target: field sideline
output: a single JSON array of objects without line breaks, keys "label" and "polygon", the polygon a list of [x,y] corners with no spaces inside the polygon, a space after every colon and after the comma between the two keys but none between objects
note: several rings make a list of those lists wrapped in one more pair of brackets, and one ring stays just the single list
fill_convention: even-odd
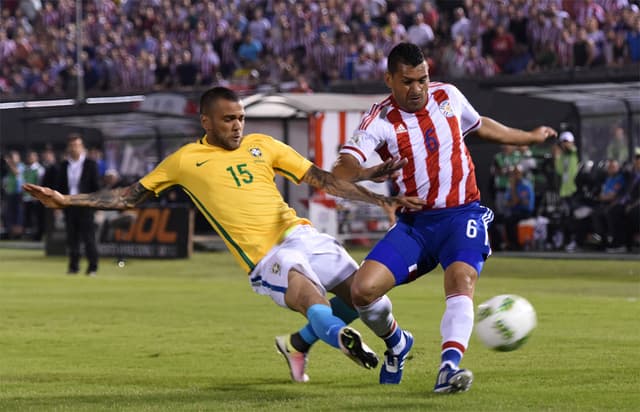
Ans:
[{"label": "field sideline", "polygon": [[[474,371],[476,379],[470,393],[439,397],[431,392],[439,359],[439,323],[443,308],[441,271],[437,271],[391,293],[395,314],[401,324],[416,336],[412,359],[407,362],[404,382],[398,386],[378,386],[377,371],[362,370],[337,351],[323,344],[315,346],[309,358],[309,384],[291,384],[285,363],[273,347],[273,336],[296,330],[305,321],[300,315],[280,309],[265,297],[255,295],[228,253],[197,253],[189,260],[132,260],[119,269],[112,259],[102,259],[98,277],[65,276],[65,258],[45,258],[42,251],[0,250],[0,411],[160,411],[404,411],[633,411],[640,406],[640,264],[636,261],[552,260],[494,257],[488,261],[477,289],[476,304],[498,293],[517,293],[531,300],[538,313],[539,327],[523,349],[509,353],[492,353],[473,338],[462,365]],[[384,346],[359,320],[353,323],[380,356]],[[353,251],[355,259],[361,259],[364,251]]]}]

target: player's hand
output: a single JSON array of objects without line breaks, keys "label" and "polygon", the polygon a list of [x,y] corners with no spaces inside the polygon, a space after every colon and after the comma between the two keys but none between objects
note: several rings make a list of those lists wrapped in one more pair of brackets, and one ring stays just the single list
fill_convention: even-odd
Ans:
[{"label": "player's hand", "polygon": [[68,206],[68,199],[63,195],[59,192],[50,188],[36,185],[32,184],[24,184],[22,188],[32,196],[37,199],[45,206],[49,208],[63,208]]},{"label": "player's hand", "polygon": [[395,179],[400,174],[400,170],[409,162],[406,158],[401,159],[399,158],[391,158],[384,161],[384,162],[372,167],[364,169],[362,175],[361,180],[369,180],[380,183],[390,179]]},{"label": "player's hand", "polygon": [[419,197],[411,196],[395,196],[390,198],[393,200],[393,204],[389,205],[384,208],[387,210],[391,210],[395,211],[398,207],[402,207],[406,208],[410,210],[421,210],[426,204],[426,200]]},{"label": "player's hand", "polygon": [[541,126],[531,131],[532,136],[535,143],[541,143],[545,142],[548,138],[557,136],[557,132],[553,128],[546,126]]}]

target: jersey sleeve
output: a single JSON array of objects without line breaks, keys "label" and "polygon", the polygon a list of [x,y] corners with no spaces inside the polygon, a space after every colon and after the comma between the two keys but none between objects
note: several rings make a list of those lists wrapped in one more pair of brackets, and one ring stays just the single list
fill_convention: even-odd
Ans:
[{"label": "jersey sleeve", "polygon": [[454,86],[450,86],[455,96],[455,100],[459,107],[461,122],[461,128],[464,136],[465,135],[480,128],[481,124],[481,118],[479,114],[462,93]]},{"label": "jersey sleeve", "polygon": [[154,192],[157,197],[162,191],[163,191],[176,184],[177,180],[176,178],[180,173],[180,158],[181,160],[180,150],[170,155],[163,160],[149,173],[138,181],[147,189]]},{"label": "jersey sleeve", "polygon": [[307,159],[290,146],[275,139],[269,137],[270,141],[269,145],[273,151],[273,161],[272,165],[275,172],[283,176],[294,183],[299,184],[303,177],[311,167],[313,163]]},{"label": "jersey sleeve", "polygon": [[381,117],[386,113],[386,109],[382,109],[375,104],[371,110],[364,115],[358,127],[353,134],[341,148],[338,154],[349,154],[356,158],[361,164],[365,163],[371,155],[376,149],[384,144],[385,140],[385,127]]}]

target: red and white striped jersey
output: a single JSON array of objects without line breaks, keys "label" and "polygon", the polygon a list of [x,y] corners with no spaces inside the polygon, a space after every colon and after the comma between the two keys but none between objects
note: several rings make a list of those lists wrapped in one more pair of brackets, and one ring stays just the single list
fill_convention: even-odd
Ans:
[{"label": "red and white striped jersey", "polygon": [[425,108],[414,113],[405,112],[399,108],[392,96],[373,106],[364,116],[356,131],[340,150],[341,154],[353,155],[362,165],[375,150],[383,160],[393,157],[407,158],[409,162],[403,169],[401,175],[394,181],[394,185],[399,194],[410,196],[419,196],[427,201],[425,209],[438,209],[460,206],[480,199],[480,193],[477,186],[473,163],[469,152],[464,142],[464,136],[480,127],[481,117],[460,91],[453,85],[431,81],[429,85],[428,98]]}]

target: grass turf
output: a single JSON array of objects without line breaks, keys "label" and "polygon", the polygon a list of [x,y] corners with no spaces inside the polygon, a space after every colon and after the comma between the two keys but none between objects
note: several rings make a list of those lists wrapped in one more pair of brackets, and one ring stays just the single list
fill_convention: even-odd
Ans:
[{"label": "grass turf", "polygon": [[[416,340],[401,386],[378,386],[377,371],[362,370],[337,351],[321,343],[312,350],[308,369],[310,384],[291,384],[286,364],[273,347],[273,336],[295,330],[305,322],[300,315],[277,307],[268,298],[255,295],[228,253],[197,253],[189,260],[160,261],[134,260],[119,269],[111,259],[102,259],[98,277],[65,276],[66,261],[61,258],[45,258],[40,251],[0,250],[0,410],[116,411],[201,410],[232,411],[366,411],[455,410],[484,411],[610,411],[637,410],[640,403],[640,357],[636,356],[640,341],[640,266],[637,261],[599,261],[490,258],[477,288],[476,303],[503,292],[524,295],[537,309],[539,325],[529,342],[520,350],[508,353],[491,352],[473,338],[462,365],[474,371],[476,379],[470,393],[448,396],[431,393],[439,360],[439,324],[443,309],[441,270],[391,292],[395,313],[401,325],[414,333]],[[381,356],[384,345],[359,320],[353,324]],[[364,252],[355,250],[354,257],[361,259]]]}]

